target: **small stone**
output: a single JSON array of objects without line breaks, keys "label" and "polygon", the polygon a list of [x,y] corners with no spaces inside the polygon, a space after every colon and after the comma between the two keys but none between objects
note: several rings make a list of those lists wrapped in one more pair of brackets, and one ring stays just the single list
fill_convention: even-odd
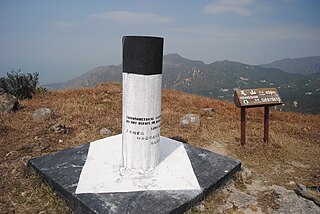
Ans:
[{"label": "small stone", "polygon": [[15,153],[17,153],[17,151],[11,151],[5,155],[7,157],[11,156]]},{"label": "small stone", "polygon": [[54,117],[54,113],[51,109],[47,108],[40,108],[34,111],[32,116],[33,120],[34,121],[38,122],[53,118]]},{"label": "small stone", "polygon": [[252,182],[252,175],[253,175],[251,171],[247,168],[243,168],[243,169],[240,174],[241,178],[242,181],[247,184],[251,184]]},{"label": "small stone", "polygon": [[48,129],[51,131],[54,131],[56,133],[60,133],[67,134],[68,132],[68,130],[64,124],[56,124],[52,126]]},{"label": "small stone", "polygon": [[213,115],[214,111],[214,109],[212,108],[202,108],[201,111],[202,111],[201,114],[202,116],[211,117]]},{"label": "small stone", "polygon": [[40,142],[36,143],[31,145],[33,151],[38,152],[43,151],[49,148],[50,146],[50,142],[46,140],[43,140],[39,139]]},{"label": "small stone", "polygon": [[295,187],[296,185],[297,184],[293,181],[291,181],[287,183],[286,182],[285,186],[291,188]]},{"label": "small stone", "polygon": [[106,98],[102,100],[102,102],[107,103],[112,102],[112,100],[108,98]]},{"label": "small stone", "polygon": [[223,214],[225,211],[233,209],[233,204],[229,202],[227,202],[227,203],[222,205],[217,208],[217,212],[220,214]]},{"label": "small stone", "polygon": [[107,137],[111,135],[113,133],[107,128],[102,128],[100,131],[100,135],[103,137]]},{"label": "small stone", "polygon": [[198,115],[194,114],[188,114],[184,116],[180,119],[180,124],[182,125],[186,125],[199,126],[200,124],[200,119]]},{"label": "small stone", "polygon": [[25,156],[21,158],[22,161],[26,166],[28,162],[32,157],[30,156]]},{"label": "small stone", "polygon": [[252,211],[257,212],[258,210],[257,206],[255,204],[251,204],[250,207]]},{"label": "small stone", "polygon": [[257,201],[257,198],[251,195],[247,194],[243,192],[235,192],[230,194],[229,200],[232,204],[238,208],[244,208]]},{"label": "small stone", "polygon": [[0,112],[11,112],[19,109],[19,104],[18,99],[14,96],[10,94],[4,92],[4,91],[1,87],[0,90]]},{"label": "small stone", "polygon": [[64,140],[60,139],[59,138],[58,143],[63,143],[63,141]]},{"label": "small stone", "polygon": [[197,209],[200,211],[204,212],[205,210],[205,206],[202,204],[201,204],[197,206]]},{"label": "small stone", "polygon": [[196,209],[199,211],[204,212],[205,210],[205,206],[202,201],[200,204],[196,206]]}]

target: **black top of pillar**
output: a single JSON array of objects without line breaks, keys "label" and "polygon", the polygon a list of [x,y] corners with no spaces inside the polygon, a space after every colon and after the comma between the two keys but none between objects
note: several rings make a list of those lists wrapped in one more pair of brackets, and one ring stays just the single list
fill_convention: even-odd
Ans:
[{"label": "black top of pillar", "polygon": [[147,75],[162,74],[163,52],[163,38],[157,37],[132,36],[131,36],[124,36],[122,40],[123,48],[123,73],[131,73],[136,74]]}]

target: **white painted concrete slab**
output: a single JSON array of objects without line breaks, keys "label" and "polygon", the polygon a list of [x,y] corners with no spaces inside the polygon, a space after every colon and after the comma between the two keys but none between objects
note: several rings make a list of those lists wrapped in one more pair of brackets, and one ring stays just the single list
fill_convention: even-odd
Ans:
[{"label": "white painted concrete slab", "polygon": [[199,190],[201,193],[201,188],[195,175],[189,158],[182,143],[165,137],[160,136],[160,162],[153,171],[142,173],[136,171],[120,170],[122,151],[122,134],[91,142],[86,162],[82,170],[76,192],[76,194],[85,193],[101,193],[124,192],[128,192],[152,190]]}]

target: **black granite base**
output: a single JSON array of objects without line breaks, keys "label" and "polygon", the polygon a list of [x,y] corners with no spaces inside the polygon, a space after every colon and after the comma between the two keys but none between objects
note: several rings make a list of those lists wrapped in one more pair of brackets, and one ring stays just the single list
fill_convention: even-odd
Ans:
[{"label": "black granite base", "polygon": [[81,171],[85,163],[89,147],[89,143],[82,146],[54,153],[46,156],[33,159],[29,161],[29,165],[35,169],[40,175],[69,205],[75,213],[156,213],[182,213],[190,208],[198,202],[204,199],[205,196],[225,183],[242,166],[239,161],[186,144],[184,145],[199,183],[202,189],[201,193],[186,190],[182,191],[149,191],[118,193],[105,193],[95,194],[91,193],[81,194],[75,194]]}]

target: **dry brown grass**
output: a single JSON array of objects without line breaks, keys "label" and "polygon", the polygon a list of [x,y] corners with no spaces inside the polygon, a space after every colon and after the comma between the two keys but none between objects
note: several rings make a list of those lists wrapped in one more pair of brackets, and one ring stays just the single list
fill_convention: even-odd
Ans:
[{"label": "dry brown grass", "polygon": [[[26,166],[26,161],[31,158],[40,156],[89,142],[101,138],[98,131],[103,127],[107,127],[115,134],[121,133],[121,85],[112,83],[100,85],[94,88],[65,90],[38,94],[31,100],[25,100],[21,102],[23,108],[13,113],[0,115],[0,190],[1,194],[0,203],[0,213],[38,213],[42,211],[49,213],[66,213],[70,212],[66,205]],[[176,91],[163,90],[162,103],[162,117],[161,134],[169,137],[180,136],[188,141],[192,145],[205,148],[217,141],[226,145],[228,155],[241,160],[244,165],[252,169],[263,177],[268,183],[283,185],[291,180],[307,185],[320,185],[320,115],[305,115],[294,113],[271,111],[270,118],[270,142],[266,146],[263,142],[263,108],[249,109],[247,113],[247,143],[245,147],[239,147],[240,127],[240,111],[232,103],[215,100],[209,98],[191,95]],[[41,107],[49,107],[60,114],[55,118],[44,122],[32,122],[32,112]],[[193,113],[201,115],[201,127],[184,127],[179,125],[180,118],[188,113]],[[57,123],[63,123],[70,129],[68,134],[55,133],[49,130],[50,126]],[[211,117],[204,116],[201,108],[211,107],[215,111]],[[40,141],[46,141],[50,146],[43,150],[34,149]],[[219,197],[214,195],[207,198],[207,204]],[[214,202],[210,208],[214,209]]]}]

